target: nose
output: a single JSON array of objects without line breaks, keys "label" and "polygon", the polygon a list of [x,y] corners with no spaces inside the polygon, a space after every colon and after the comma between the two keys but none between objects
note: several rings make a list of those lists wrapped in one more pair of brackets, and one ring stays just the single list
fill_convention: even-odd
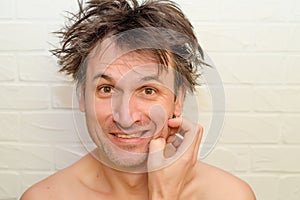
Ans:
[{"label": "nose", "polygon": [[113,118],[114,122],[116,122],[119,128],[124,130],[129,128],[136,123],[140,121],[140,113],[136,110],[137,105],[134,105],[131,94],[121,93],[123,94],[114,95],[112,99],[112,104]]}]

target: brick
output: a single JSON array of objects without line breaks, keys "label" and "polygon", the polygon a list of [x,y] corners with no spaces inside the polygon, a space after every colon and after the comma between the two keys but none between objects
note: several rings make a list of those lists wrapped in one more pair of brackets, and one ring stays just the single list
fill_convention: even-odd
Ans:
[{"label": "brick", "polygon": [[0,144],[0,155],[1,153],[0,162],[0,169],[7,169],[14,170],[12,169],[33,170],[50,170],[54,168],[53,159],[53,148],[49,146],[28,145],[14,144]]},{"label": "brick", "polygon": [[[222,106],[215,106],[217,110],[213,111],[212,104],[212,100],[210,94],[208,90],[205,86],[200,86],[202,87],[197,87],[196,91],[197,92],[193,95],[188,94],[186,97],[184,102],[183,117],[197,124],[202,124],[200,125],[204,127],[204,130],[203,141],[207,134],[211,134],[211,132],[212,120],[217,123],[221,123],[220,126],[222,126],[223,122],[222,120],[220,121],[217,120],[222,118],[221,114],[222,114],[224,109],[222,110],[219,108]],[[216,126],[216,124],[212,125]]]},{"label": "brick", "polygon": [[[225,110],[225,106],[226,100],[224,88],[221,84],[213,83],[209,83],[196,88],[196,92],[194,95],[195,100],[198,101],[198,111],[203,112],[201,111],[208,112],[214,111],[217,112],[224,112]],[[185,101],[185,104],[190,104],[189,102]],[[195,108],[192,112],[196,112]]]},{"label": "brick", "polygon": [[19,116],[18,114],[6,113],[0,113],[0,141],[15,141],[19,139],[20,123]]},{"label": "brick", "polygon": [[287,74],[286,79],[287,83],[292,84],[300,84],[300,69],[299,65],[300,61],[300,56],[296,55],[292,56],[290,56],[288,57],[287,66]]},{"label": "brick", "polygon": [[199,112],[207,111],[211,111],[212,109],[212,104],[211,95],[209,92],[209,88],[205,86],[199,86],[201,87],[197,87],[196,90],[195,94],[191,95],[192,94],[188,94],[186,99],[185,100],[184,104],[187,115],[199,114]]},{"label": "brick", "polygon": [[277,199],[279,194],[278,190],[279,188],[279,179],[278,175],[274,174],[270,175],[258,175],[255,174],[251,175],[245,175],[239,176],[250,185],[253,190],[255,194],[257,199]]},{"label": "brick", "polygon": [[281,93],[282,101],[282,110],[286,112],[300,112],[300,87],[296,87],[294,88],[286,88],[282,89]]},{"label": "brick", "polygon": [[298,24],[293,26],[291,32],[292,30],[292,32],[287,43],[288,46],[287,51],[295,51],[299,52],[300,50],[300,44],[299,46],[300,41],[299,37],[300,33],[300,25]]},{"label": "brick", "polygon": [[280,0],[273,0],[271,4],[269,0],[253,1],[242,0],[240,1],[231,0],[227,1],[223,1],[219,2],[221,8],[217,15],[219,20],[242,21],[255,21],[264,22],[262,21],[271,22],[284,21],[288,20],[287,15],[290,11],[292,6],[292,0],[288,0],[284,2]]},{"label": "brick", "polygon": [[47,45],[45,29],[45,24],[31,23],[0,23],[0,50],[2,51],[25,50],[45,50],[46,45]]},{"label": "brick", "polygon": [[11,0],[7,1],[1,1],[0,4],[0,19],[9,19],[13,18],[13,1]]},{"label": "brick", "polygon": [[77,9],[77,2],[74,0],[66,0],[62,1],[58,0],[48,0],[38,1],[34,0],[28,1],[26,2],[21,0],[17,0],[16,3],[17,17],[21,19],[59,19],[61,20],[64,13],[64,11],[70,11],[75,10],[76,7]]},{"label": "brick", "polygon": [[[215,113],[201,113],[200,112],[198,121],[195,121],[192,119],[189,120],[196,122],[194,123],[200,124],[203,128],[203,134],[198,157],[200,159],[206,158],[211,152],[212,151],[219,140],[221,135],[222,135],[222,129],[224,121],[223,120],[224,115],[217,112]],[[189,119],[189,117],[184,116],[184,117]]]},{"label": "brick", "polygon": [[253,91],[251,87],[243,86],[245,87],[229,86],[231,87],[226,86],[225,88],[226,102],[226,111],[251,111],[253,107]]},{"label": "brick", "polygon": [[54,33],[60,30],[63,26],[63,23],[61,22],[54,22],[50,23],[50,21],[46,26],[47,34],[47,38],[48,44],[47,49],[51,50],[56,48],[60,46],[60,38]]},{"label": "brick", "polygon": [[300,103],[299,105],[300,99],[300,88],[296,87],[289,87],[273,88],[267,87],[265,88],[259,88],[255,89],[255,104],[254,106],[256,111],[268,111],[272,112],[276,111],[291,112],[299,112],[300,110]]},{"label": "brick", "polygon": [[52,95],[52,106],[55,108],[77,108],[78,110],[78,99],[76,93],[76,85],[72,86],[73,85],[67,85],[63,86],[56,86],[52,87],[51,91]]},{"label": "brick", "polygon": [[225,52],[228,51],[243,51],[251,49],[253,33],[253,31],[249,26],[241,25],[214,25],[201,24],[196,22],[194,25],[194,29],[197,36],[204,50],[209,51]]},{"label": "brick", "polygon": [[15,80],[17,72],[17,65],[15,57],[11,55],[0,55],[0,81],[11,81]]},{"label": "brick", "polygon": [[300,128],[300,117],[299,115],[297,116],[287,115],[283,117],[283,127],[282,131],[283,139],[285,143],[294,144],[300,144],[300,136],[299,132]]},{"label": "brick", "polygon": [[195,31],[201,43],[205,50],[209,51],[224,52],[232,51],[237,52],[270,52],[293,51],[299,51],[298,42],[299,38],[297,36],[300,30],[297,25],[289,24],[225,24],[227,25],[219,24],[215,25],[215,24],[208,25],[206,24],[195,23]]},{"label": "brick", "polygon": [[233,115],[227,114],[225,117],[225,122],[224,124],[222,136],[220,141],[223,143],[264,143],[276,143],[279,141],[281,133],[280,130],[281,125],[280,124],[280,116],[276,115],[247,115],[239,114]]},{"label": "brick", "polygon": [[204,160],[204,162],[206,162],[215,166],[223,169],[230,172],[247,172],[250,167],[250,158],[249,149],[246,147],[230,147],[219,144]]},{"label": "brick", "polygon": [[242,54],[234,53],[230,54],[212,53],[211,56],[215,63],[218,68],[220,74],[224,83],[237,84],[282,84],[285,80],[285,73],[286,57],[274,54]]},{"label": "brick", "polygon": [[196,109],[193,111],[191,107],[189,110],[189,112],[184,112],[183,115],[184,118],[191,121],[192,122],[201,125],[204,129],[202,142],[205,138],[209,132],[211,126],[212,116],[213,114],[210,112],[197,112],[195,111]]},{"label": "brick", "polygon": [[270,52],[279,51],[298,51],[299,49],[298,45],[295,44],[299,44],[299,38],[297,37],[299,34],[300,29],[297,26],[284,24],[285,25],[272,25],[274,24],[267,25],[263,24],[265,25],[260,26],[253,31],[252,33],[255,35],[254,40],[254,49],[257,51],[272,51]]},{"label": "brick", "polygon": [[58,65],[56,64],[56,60],[55,58],[48,55],[26,55],[22,56],[18,56],[19,74],[20,72],[20,80],[25,81],[34,81],[45,82],[43,81],[52,82],[57,82],[68,81],[66,76],[65,76],[57,71],[59,71]]},{"label": "brick", "polygon": [[218,14],[217,16],[215,13],[219,13],[219,3],[217,0],[205,1],[189,0],[191,1],[177,0],[176,1],[179,5],[179,6],[190,20],[195,21],[211,21],[217,19]]},{"label": "brick", "polygon": [[0,199],[3,200],[16,200],[20,191],[21,187],[21,178],[19,174],[15,172],[0,172],[0,179],[3,184],[0,184]]},{"label": "brick", "polygon": [[0,200],[19,200],[19,198],[15,197],[11,198],[5,198]]},{"label": "brick", "polygon": [[292,7],[290,14],[289,12],[290,16],[290,19],[293,21],[300,21],[300,2],[297,0],[293,0],[293,9]]},{"label": "brick", "polygon": [[300,148],[298,147],[253,147],[252,149],[251,147],[252,161],[253,161],[252,166],[254,171],[259,172],[283,172],[281,173],[288,172],[300,172],[300,165],[299,161],[300,155]]},{"label": "brick", "polygon": [[5,198],[0,200],[19,200],[19,198],[15,197],[11,198]]},{"label": "brick", "polygon": [[285,199],[294,200],[299,200],[300,196],[300,176],[298,175],[288,175],[281,178],[280,177],[279,186],[279,200],[287,200]]},{"label": "brick", "polygon": [[87,151],[82,144],[74,145],[67,145],[63,144],[61,145],[57,145],[55,149],[55,155],[54,153],[55,161],[55,165],[56,165],[55,169],[59,170],[69,166],[77,161],[81,158],[86,154],[88,153]]},{"label": "brick", "polygon": [[43,172],[36,171],[32,172],[23,172],[21,176],[22,180],[22,190],[20,194],[21,197],[21,193],[25,192],[26,188],[27,189],[34,184],[40,181],[54,173],[53,171]]},{"label": "brick", "polygon": [[49,91],[48,87],[44,86],[25,86],[17,85],[19,86],[7,85],[2,85],[0,88],[0,109],[45,109],[49,107]]},{"label": "brick", "polygon": [[25,113],[21,115],[21,125],[22,129],[21,138],[22,140],[27,142],[32,141],[48,143],[55,143],[59,142],[68,143],[73,143],[78,141],[76,129],[79,122],[75,124],[72,112],[66,113],[62,112],[56,113],[50,113],[44,112],[46,113]]},{"label": "brick", "polygon": [[[299,199],[299,147],[300,142],[299,129],[299,95],[300,73],[299,69],[300,1],[296,0],[224,1],[217,0],[205,1],[189,0],[191,1],[176,0],[192,21],[204,49],[209,52],[225,85],[226,99],[226,122],[220,143],[204,161],[234,173],[249,183],[259,199]],[[58,44],[58,39],[50,32],[57,31],[62,25],[64,10],[77,10],[77,0],[50,0],[38,1],[9,0],[0,2],[0,70],[0,142],[0,200],[16,200],[18,195],[34,183],[48,176],[58,169],[64,168],[79,159],[86,151],[78,138],[71,110],[71,79],[56,74],[57,66],[55,58],[39,52],[51,49]],[[203,124],[206,136],[211,129],[211,119],[216,113],[212,113],[211,93],[205,86],[201,86],[198,94],[187,101],[184,116]]]},{"label": "brick", "polygon": [[[205,62],[210,64],[215,72],[220,77],[222,84],[227,83],[223,81],[226,80],[226,74],[227,70],[222,70],[222,68],[224,63],[225,55],[227,54],[216,52],[206,52],[206,59],[204,60]],[[206,83],[205,80],[203,85],[207,84]],[[207,69],[207,68],[208,67],[204,68]],[[205,69],[204,72],[205,74]]]},{"label": "brick", "polygon": [[282,101],[281,90],[277,88],[273,87],[258,87],[260,88],[255,88],[254,93],[254,109],[255,111],[272,112],[277,112],[282,110]]}]

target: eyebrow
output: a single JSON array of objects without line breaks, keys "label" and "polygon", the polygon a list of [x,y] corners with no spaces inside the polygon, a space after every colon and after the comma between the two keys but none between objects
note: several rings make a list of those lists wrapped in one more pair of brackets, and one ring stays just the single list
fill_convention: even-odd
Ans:
[{"label": "eyebrow", "polygon": [[[162,80],[160,79],[159,78],[157,75],[152,75],[154,76],[147,76],[143,77],[138,81],[140,82],[147,81],[151,81],[153,80],[158,82],[162,84],[163,84]],[[115,82],[113,78],[108,75],[102,73],[98,73],[100,74],[96,74],[93,78],[93,82],[94,81],[98,79],[102,78],[106,80],[111,82]]]},{"label": "eyebrow", "polygon": [[100,73],[98,74],[97,74],[93,77],[93,81],[94,81],[100,78],[106,79],[108,81],[112,82],[114,79],[111,77],[107,75]]},{"label": "eyebrow", "polygon": [[160,79],[159,78],[156,74],[155,76],[147,76],[140,79],[140,82],[145,81],[149,81],[153,80],[158,82],[162,84],[163,84],[162,80]]}]

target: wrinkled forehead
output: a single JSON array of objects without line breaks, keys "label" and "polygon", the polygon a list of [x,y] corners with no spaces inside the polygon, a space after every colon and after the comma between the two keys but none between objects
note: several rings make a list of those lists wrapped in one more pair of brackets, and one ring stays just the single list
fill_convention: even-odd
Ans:
[{"label": "wrinkled forehead", "polygon": [[117,73],[123,74],[128,73],[129,70],[137,72],[139,74],[150,74],[155,75],[165,74],[169,72],[171,68],[171,64],[166,64],[162,63],[160,59],[155,54],[155,50],[147,49],[138,49],[126,48],[118,46],[115,42],[108,39],[101,43],[96,46],[91,52],[88,57],[87,68],[87,76],[101,73]]}]

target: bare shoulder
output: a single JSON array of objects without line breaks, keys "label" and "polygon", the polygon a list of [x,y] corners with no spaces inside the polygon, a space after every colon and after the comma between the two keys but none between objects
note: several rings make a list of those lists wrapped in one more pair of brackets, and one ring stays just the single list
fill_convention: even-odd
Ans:
[{"label": "bare shoulder", "polygon": [[33,200],[54,199],[60,199],[58,195],[60,195],[64,187],[60,187],[65,184],[67,184],[65,180],[69,180],[69,176],[67,175],[69,170],[68,168],[63,170],[62,170],[54,174],[35,184],[25,191],[20,200]]},{"label": "bare shoulder", "polygon": [[42,198],[43,199],[51,199],[50,197],[52,192],[50,191],[53,190],[53,181],[52,181],[56,175],[53,175],[39,182],[32,186],[24,192],[20,199],[21,200],[37,200]]},{"label": "bare shoulder", "polygon": [[231,174],[213,166],[207,164],[199,161],[198,163],[197,172],[198,174],[195,180],[198,184],[196,185],[201,185],[203,193],[204,199],[211,200],[256,200],[255,196],[251,188],[247,183]]},{"label": "bare shoulder", "polygon": [[65,199],[67,195],[71,197],[66,199],[69,199],[76,199],[71,196],[75,196],[77,191],[75,190],[74,192],[74,188],[82,188],[82,186],[77,176],[76,169],[77,167],[83,165],[80,163],[82,163],[81,159],[72,165],[66,168],[61,170],[39,182],[35,184],[25,191],[23,195],[21,196],[20,200],[42,200],[46,199],[49,200],[55,199],[56,200]]}]

